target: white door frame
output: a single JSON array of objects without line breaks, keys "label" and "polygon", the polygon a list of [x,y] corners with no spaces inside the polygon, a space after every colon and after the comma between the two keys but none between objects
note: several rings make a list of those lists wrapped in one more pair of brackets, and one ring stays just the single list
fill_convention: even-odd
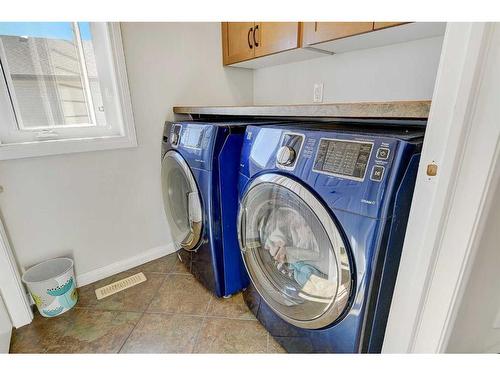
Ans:
[{"label": "white door frame", "polygon": [[14,327],[18,328],[28,324],[33,320],[33,315],[27,295],[21,280],[17,265],[2,221],[0,220],[0,291]]},{"label": "white door frame", "polygon": [[7,309],[0,294],[0,354],[8,353],[11,339],[12,327],[12,323],[9,315]]},{"label": "white door frame", "polygon": [[[488,84],[489,75],[483,80],[485,72],[491,72],[493,43],[492,36],[500,33],[500,25],[481,23],[449,23],[446,30],[433,98],[404,246],[383,347],[384,353],[403,352],[419,352],[436,353],[445,351],[450,334],[476,249],[476,239],[482,232],[482,217],[494,188],[499,154],[500,116],[489,101],[493,95],[498,109],[500,96],[499,81]],[[437,176],[427,176],[427,166],[432,163],[438,165]],[[488,107],[491,113],[486,114]]]}]

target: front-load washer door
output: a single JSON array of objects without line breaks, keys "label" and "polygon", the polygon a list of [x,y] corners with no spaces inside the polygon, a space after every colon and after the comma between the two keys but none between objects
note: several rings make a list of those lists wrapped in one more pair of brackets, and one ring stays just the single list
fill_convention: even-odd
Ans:
[{"label": "front-load washer door", "polygon": [[301,184],[285,176],[274,174],[266,174],[255,179],[250,185],[241,202],[239,216],[239,238],[244,262],[253,284],[269,306],[283,319],[299,327],[314,329],[325,327],[339,318],[347,306],[352,285],[351,266],[343,238],[336,224],[321,202]]},{"label": "front-load washer door", "polygon": [[200,239],[202,230],[202,208],[199,191],[197,185],[190,169],[186,162],[180,154],[174,150],[170,150],[165,155],[162,162],[161,174],[163,199],[165,212],[170,228],[173,239],[177,246],[181,247],[187,250],[193,250],[197,245]]}]

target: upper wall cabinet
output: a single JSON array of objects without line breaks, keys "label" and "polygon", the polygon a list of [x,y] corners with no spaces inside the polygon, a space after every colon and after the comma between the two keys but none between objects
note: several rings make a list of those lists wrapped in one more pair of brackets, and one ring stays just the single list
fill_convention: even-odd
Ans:
[{"label": "upper wall cabinet", "polygon": [[300,47],[299,32],[300,22],[260,22],[255,24],[254,28],[255,34],[255,56],[259,57]]},{"label": "upper wall cabinet", "polygon": [[444,35],[446,23],[428,22],[224,22],[222,26],[223,61],[224,65],[254,69],[331,55],[350,51],[383,46]]},{"label": "upper wall cabinet", "polygon": [[222,22],[223,63],[227,65],[292,49],[300,47],[299,32],[299,22]]},{"label": "upper wall cabinet", "polygon": [[235,62],[247,60],[255,57],[254,42],[253,40],[254,36],[254,22],[228,22],[222,24],[223,53],[224,65],[230,64]]},{"label": "upper wall cabinet", "polygon": [[303,45],[306,46],[328,41],[347,37],[373,31],[374,22],[303,22]]}]

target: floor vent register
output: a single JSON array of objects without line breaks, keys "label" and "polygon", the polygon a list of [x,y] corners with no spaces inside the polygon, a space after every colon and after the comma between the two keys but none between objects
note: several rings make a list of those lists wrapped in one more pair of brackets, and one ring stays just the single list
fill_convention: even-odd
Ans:
[{"label": "floor vent register", "polygon": [[95,291],[96,296],[98,300],[105,298],[124,290],[139,284],[147,280],[144,274],[141,272],[131,276],[97,289]]}]

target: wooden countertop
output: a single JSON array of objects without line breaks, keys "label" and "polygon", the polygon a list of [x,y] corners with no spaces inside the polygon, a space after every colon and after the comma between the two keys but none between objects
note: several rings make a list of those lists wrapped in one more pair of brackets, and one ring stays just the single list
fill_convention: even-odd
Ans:
[{"label": "wooden countertop", "polygon": [[428,117],[431,101],[429,100],[421,101],[407,101],[373,102],[342,103],[303,105],[269,105],[247,106],[174,106],[173,110],[175,114],[196,115],[246,116],[263,116],[267,117],[271,116],[282,117],[316,117],[339,118],[367,118],[410,119],[425,119]]}]

